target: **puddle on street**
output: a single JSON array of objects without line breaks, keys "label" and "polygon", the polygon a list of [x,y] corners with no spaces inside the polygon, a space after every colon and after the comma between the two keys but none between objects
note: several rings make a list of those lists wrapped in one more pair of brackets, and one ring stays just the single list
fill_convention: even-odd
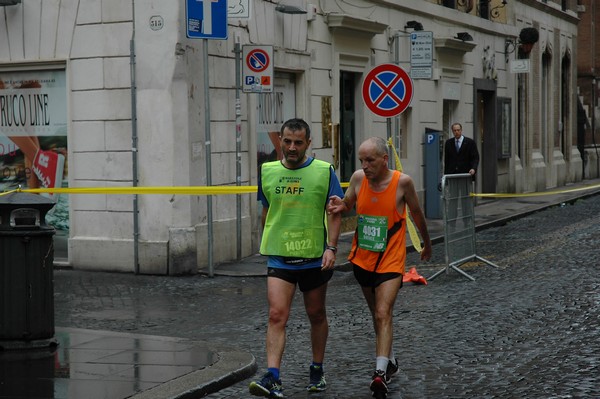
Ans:
[{"label": "puddle on street", "polygon": [[66,331],[56,331],[55,338],[59,345],[33,350],[12,349],[0,351],[0,398],[10,397],[45,399],[110,399],[127,397],[215,363],[218,359],[217,354],[194,342],[157,337],[82,330]]}]

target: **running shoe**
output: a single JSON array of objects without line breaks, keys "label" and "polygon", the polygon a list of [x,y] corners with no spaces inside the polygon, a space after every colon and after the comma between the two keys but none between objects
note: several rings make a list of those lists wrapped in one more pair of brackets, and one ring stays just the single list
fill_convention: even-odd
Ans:
[{"label": "running shoe", "polygon": [[397,374],[399,371],[399,367],[397,359],[394,359],[393,363],[391,359],[390,359],[386,368],[386,373],[385,371],[386,378],[386,382],[388,385],[391,381],[393,376]]},{"label": "running shoe", "polygon": [[319,366],[310,365],[310,384],[306,387],[307,391],[312,392],[318,392],[325,391],[327,387],[326,382],[324,375],[323,368]]},{"label": "running shoe", "polygon": [[372,381],[370,385],[370,389],[375,397],[381,396],[381,394],[386,395],[388,391],[388,387],[386,381],[386,375],[384,371],[380,370],[376,370],[372,378]]},{"label": "running shoe", "polygon": [[249,393],[255,396],[259,396],[271,398],[284,398],[282,385],[281,380],[276,380],[271,372],[265,373],[260,381],[255,381],[251,382],[249,386]]}]

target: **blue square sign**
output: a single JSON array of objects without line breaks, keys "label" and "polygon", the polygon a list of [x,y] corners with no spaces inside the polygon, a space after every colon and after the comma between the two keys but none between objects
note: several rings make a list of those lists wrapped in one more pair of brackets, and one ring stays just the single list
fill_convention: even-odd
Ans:
[{"label": "blue square sign", "polygon": [[227,39],[227,20],[228,0],[186,0],[186,29],[188,38],[223,39]]}]

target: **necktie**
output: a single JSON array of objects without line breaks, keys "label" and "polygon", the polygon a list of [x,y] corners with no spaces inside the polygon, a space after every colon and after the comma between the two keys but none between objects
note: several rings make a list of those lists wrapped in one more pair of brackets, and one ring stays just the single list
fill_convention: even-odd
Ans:
[{"label": "necktie", "polygon": [[456,151],[459,152],[460,147],[460,143],[459,139],[455,139]]}]

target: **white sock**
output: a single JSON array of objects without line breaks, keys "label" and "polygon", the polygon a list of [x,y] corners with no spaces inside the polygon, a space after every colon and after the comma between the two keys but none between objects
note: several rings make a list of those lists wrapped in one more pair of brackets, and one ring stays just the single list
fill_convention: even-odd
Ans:
[{"label": "white sock", "polygon": [[387,357],[381,356],[377,356],[376,359],[376,370],[386,371],[389,360]]}]

